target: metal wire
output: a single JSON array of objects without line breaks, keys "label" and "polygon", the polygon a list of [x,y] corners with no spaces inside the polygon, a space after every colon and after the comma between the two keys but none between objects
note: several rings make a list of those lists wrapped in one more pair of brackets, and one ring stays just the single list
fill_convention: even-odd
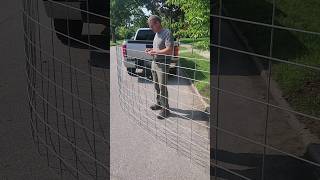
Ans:
[{"label": "metal wire", "polygon": [[[197,68],[197,63],[211,63],[207,59],[178,56],[170,56],[174,58],[183,59],[188,62],[194,62],[194,67],[183,66],[180,62],[172,67],[178,68],[177,73],[164,72],[170,76],[169,81],[176,85],[168,85],[171,116],[163,120],[156,119],[157,113],[149,110],[149,106],[156,103],[154,91],[152,85],[155,81],[148,79],[147,74],[152,68],[134,63],[135,67],[144,70],[142,74],[127,71],[123,64],[128,59],[138,59],[143,62],[149,63],[150,59],[121,54],[121,47],[116,47],[117,65],[117,74],[120,104],[124,111],[128,113],[130,119],[157,139],[163,142],[168,146],[175,149],[195,163],[208,168],[210,165],[228,172],[242,179],[251,179],[230,169],[222,164],[216,159],[209,160],[210,148],[210,138],[214,138],[215,148],[219,149],[218,136],[229,135],[240,140],[257,145],[263,149],[262,173],[260,178],[264,179],[265,158],[267,150],[272,150],[320,168],[319,164],[267,144],[269,114],[270,109],[274,108],[315,120],[320,120],[318,117],[293,110],[270,103],[270,78],[272,61],[283,63],[311,70],[320,71],[319,67],[273,57],[273,33],[275,29],[285,30],[319,36],[318,32],[275,25],[274,22],[276,5],[274,0],[273,6],[272,23],[269,24],[225,16],[220,11],[216,14],[210,14],[211,18],[217,18],[219,22],[215,28],[219,29],[218,41],[210,43],[210,47],[218,49],[217,64],[217,84],[212,84],[209,80],[199,80],[196,74],[201,73],[209,74],[211,72]],[[78,67],[73,60],[71,42],[76,42],[88,47],[87,52],[94,50],[110,55],[110,51],[92,44],[90,36],[91,26],[88,22],[88,29],[87,43],[70,35],[70,24],[67,20],[67,34],[56,30],[52,18],[49,27],[42,22],[39,7],[43,1],[23,0],[23,20],[26,60],[26,71],[28,83],[28,94],[31,118],[30,123],[34,141],[40,154],[46,157],[48,166],[55,168],[61,179],[67,178],[102,179],[109,176],[108,159],[106,151],[100,151],[100,147],[105,150],[111,148],[104,129],[108,127],[107,122],[103,122],[103,118],[109,119],[108,103],[98,102],[99,99],[108,98],[109,82],[106,69],[102,72],[95,69],[89,64],[85,63],[85,68]],[[235,92],[223,89],[220,83],[220,68],[221,54],[220,49],[260,58],[259,61],[268,60],[269,65],[266,102]],[[257,141],[251,137],[246,137],[221,127],[220,122],[219,110],[220,96],[226,94],[266,106],[266,112],[263,143]],[[242,50],[221,45],[221,20],[238,22],[271,28],[270,49],[268,56],[246,50]],[[207,111],[203,101],[210,102],[210,98],[191,91],[185,87],[192,87],[192,83],[202,83],[217,93],[214,102],[217,104],[215,118],[208,118],[214,114]],[[52,0],[48,0],[53,8],[52,4],[68,8],[68,18],[70,9],[85,13],[88,20],[90,15],[105,19],[109,24],[111,18],[89,11],[89,2],[86,1],[86,9],[81,9]],[[57,57],[57,51],[55,47],[56,35],[67,38],[68,54],[66,58]],[[50,32],[51,37],[49,50],[44,49],[45,44],[42,40],[45,31]],[[81,76],[86,78],[87,85],[81,85],[84,79],[78,80]],[[95,87],[102,88],[104,93],[97,92]],[[127,48],[127,51],[143,53],[143,52]],[[210,129],[216,131],[209,138]],[[214,178],[218,178],[217,170]],[[223,1],[219,0],[221,7]],[[199,104],[195,106],[195,100]],[[185,71],[192,71],[186,74]],[[103,87],[98,85],[103,83]]]},{"label": "metal wire", "polygon": [[[260,58],[270,60],[277,62],[285,63],[290,65],[294,65],[300,67],[309,68],[307,69],[313,70],[320,71],[320,68],[316,66],[312,66],[303,64],[290,61],[277,58],[273,57],[270,57],[247,51],[240,50],[224,46],[221,45],[211,44],[211,46],[217,48],[232,51],[232,52],[236,52],[242,54],[248,55]],[[262,60],[260,59],[259,59],[260,61]]]},{"label": "metal wire", "polygon": [[297,32],[306,33],[304,34],[320,35],[320,32],[309,31],[301,29],[287,27],[275,25],[273,24],[268,24],[254,21],[244,20],[244,19],[228,17],[229,16],[223,15],[211,14],[211,17],[213,17],[226,20],[230,20],[238,22],[242,22],[243,23],[257,25],[267,27],[278,29],[293,31]]},{"label": "metal wire", "polygon": [[[271,109],[281,110],[282,113],[287,114],[291,113],[295,116],[299,116],[313,120],[319,121],[320,117],[295,110],[276,104],[272,99],[271,89],[272,73],[272,63],[274,62],[301,68],[310,71],[320,72],[319,66],[315,65],[311,65],[304,63],[290,61],[290,58],[284,59],[274,57],[274,46],[275,39],[274,35],[276,30],[286,30],[290,32],[298,32],[304,35],[313,35],[318,37],[320,33],[303,29],[287,27],[275,23],[277,5],[275,0],[269,2],[272,7],[272,17],[270,24],[254,21],[256,20],[246,20],[233,15],[233,18],[228,14],[223,12],[225,2],[221,0],[215,0],[211,12],[211,25],[213,29],[211,36],[210,46],[213,56],[211,60],[215,62],[213,67],[211,65],[211,90],[214,91],[214,97],[216,98],[212,103],[215,107],[214,117],[213,122],[216,124],[210,123],[211,133],[210,138],[214,139],[215,145],[211,144],[211,158],[210,163],[215,170],[213,175],[215,179],[220,179],[219,169],[223,170],[228,169],[233,172],[236,171],[228,165],[223,164],[230,157],[219,157],[218,150],[232,151],[239,152],[235,149],[226,147],[217,142],[220,138],[228,136],[237,141],[242,141],[246,144],[252,145],[256,145],[257,149],[261,147],[261,167],[259,164],[255,175],[243,173],[235,174],[234,178],[245,179],[270,179],[267,170],[267,164],[271,162],[267,159],[269,155],[268,152],[273,152],[277,154],[289,157],[300,162],[310,169],[316,168],[320,167],[319,163],[307,158],[272,145],[268,141],[272,127],[269,126],[272,119],[271,115]],[[265,90],[266,97],[265,101],[260,100],[238,92],[232,89],[226,89],[219,84],[225,76],[221,72],[222,62],[227,59],[221,56],[222,53],[236,53],[239,55],[246,55],[246,57],[259,63],[267,61],[269,66],[266,72],[267,77],[265,79],[261,78],[261,81],[266,83]],[[263,105],[265,108],[265,114],[263,117],[263,139],[258,141],[253,137],[246,137],[237,131],[233,132],[224,127],[219,123],[224,121],[224,118],[220,116],[220,112],[219,108],[221,99],[227,95],[231,97],[236,97],[240,101],[244,100],[249,103],[256,103],[256,105]],[[268,28],[268,33],[270,33],[268,48],[268,55],[263,55],[255,52],[242,46],[236,48],[226,44],[230,43],[221,38],[221,33],[230,27],[232,33],[237,24],[246,25],[254,25],[258,28]],[[301,144],[305,150],[308,145]],[[271,179],[275,178],[279,175],[274,174]],[[233,121],[246,120],[240,118]],[[238,42],[242,45],[248,42]],[[231,102],[227,102],[223,105],[231,104]],[[278,163],[276,160],[270,163]],[[217,164],[226,169],[216,166]],[[282,176],[282,180],[287,177]],[[240,38],[234,41],[240,41]],[[216,70],[214,73],[212,69]],[[254,49],[257,47],[251,47]]]},{"label": "metal wire", "polygon": [[[71,45],[76,42],[89,48],[81,51],[89,56],[91,52],[100,53],[105,57],[104,61],[108,61],[109,53],[109,49],[98,47],[91,40],[90,31],[86,42],[71,35],[71,29],[69,9],[75,10],[97,17],[106,19],[107,26],[110,18],[93,12],[89,12],[88,9],[78,9],[60,2],[52,1],[48,1],[48,8],[54,13],[54,8],[59,8],[62,6],[67,9],[67,15],[65,21],[66,32],[59,32],[55,18],[48,19],[43,15],[44,1],[24,0],[22,12],[24,32],[25,46],[26,71],[28,88],[28,98],[31,116],[30,123],[34,141],[40,155],[45,157],[48,165],[59,175],[60,179],[106,179],[110,177],[109,158],[109,154],[110,145],[107,133],[109,128],[108,121],[110,115],[109,110],[109,78],[107,68],[94,68],[87,61],[83,62],[75,61],[74,51]],[[63,37],[66,41],[65,45],[59,44]],[[87,0],[86,8],[89,8]],[[88,18],[88,24],[90,24],[90,19]],[[62,50],[61,47],[67,47]],[[105,38],[102,34],[100,37]]]},{"label": "metal wire", "polygon": [[[117,46],[116,50],[117,54],[117,64],[119,93],[120,101],[123,108],[128,114],[130,119],[158,139],[164,142],[168,146],[177,150],[177,152],[189,158],[194,163],[209,169],[209,136],[210,128],[208,125],[210,113],[206,111],[206,106],[202,101],[210,98],[196,93],[191,90],[192,84],[197,82],[205,84],[209,89],[209,80],[198,80],[195,73],[208,73],[208,77],[210,72],[196,68],[198,62],[207,62],[209,66],[209,59],[204,59],[190,58],[182,56],[167,56],[182,59],[185,61],[190,61],[195,64],[191,66],[182,66],[181,62],[170,66],[177,69],[176,73],[172,73],[167,70],[163,72],[159,70],[154,70],[154,72],[161,72],[170,77],[169,78],[170,85],[163,84],[159,83],[148,77],[152,70],[150,66],[145,64],[150,63],[150,59],[140,57],[136,57],[129,54],[121,54],[122,50],[122,46]],[[172,115],[162,120],[156,119],[157,113],[148,108],[153,104],[158,104],[155,100],[156,94],[152,84],[164,85],[167,86],[169,96],[168,100],[171,108],[161,107],[164,109],[170,110]],[[124,63],[133,65],[138,69],[142,70],[142,73],[132,72],[124,66]],[[143,54],[146,52],[126,48],[127,52],[133,52]],[[135,63],[127,62],[126,59],[133,59],[138,60],[143,63]],[[188,112],[184,114],[179,114],[179,112],[174,112],[174,109]],[[188,76],[184,71],[186,70],[192,71]],[[166,65],[162,62],[159,62],[158,65]],[[157,96],[167,98],[160,94]],[[142,114],[141,109],[145,109]],[[193,101],[185,101],[190,99]],[[197,107],[195,103],[197,101]]]},{"label": "metal wire", "polygon": [[49,31],[51,31],[55,32],[55,33],[63,36],[72,40],[80,43],[84,45],[86,45],[100,51],[105,53],[109,53],[109,51],[96,46],[90,44],[75,38],[71,36],[69,36],[61,32],[54,30],[56,29],[51,29],[51,28],[38,22],[37,21],[35,18],[25,13],[27,12],[23,11],[23,13],[26,17],[27,15],[28,20],[30,20],[37,24],[38,24],[42,27]]}]

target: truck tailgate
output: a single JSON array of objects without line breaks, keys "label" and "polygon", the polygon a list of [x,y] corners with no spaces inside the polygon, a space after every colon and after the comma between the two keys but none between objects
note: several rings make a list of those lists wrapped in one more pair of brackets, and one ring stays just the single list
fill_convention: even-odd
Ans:
[{"label": "truck tailgate", "polygon": [[148,55],[144,52],[146,48],[152,48],[152,42],[140,41],[128,41],[127,46],[127,58],[130,59],[136,59],[147,60],[152,60],[152,56]]}]

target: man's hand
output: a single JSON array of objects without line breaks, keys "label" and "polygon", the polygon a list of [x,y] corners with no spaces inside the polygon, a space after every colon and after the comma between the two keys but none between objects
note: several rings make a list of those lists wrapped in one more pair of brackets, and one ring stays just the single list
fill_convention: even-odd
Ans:
[{"label": "man's hand", "polygon": [[153,56],[157,54],[156,50],[153,50],[153,49],[149,51],[148,52],[149,55]]},{"label": "man's hand", "polygon": [[151,48],[146,48],[145,51],[145,53],[147,53],[151,50],[153,49]]},{"label": "man's hand", "polygon": [[147,48],[146,50],[145,48],[145,53],[151,56],[153,56],[157,54],[156,50],[155,50],[152,48]]}]

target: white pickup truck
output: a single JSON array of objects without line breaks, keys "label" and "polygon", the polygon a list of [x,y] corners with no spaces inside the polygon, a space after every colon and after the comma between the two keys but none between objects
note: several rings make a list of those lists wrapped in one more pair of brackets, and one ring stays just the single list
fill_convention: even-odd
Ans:
[{"label": "white pickup truck", "polygon": [[[145,70],[148,75],[151,70],[151,68],[152,56],[146,54],[145,51],[146,48],[152,48],[153,46],[153,41],[155,34],[150,28],[139,28],[136,32],[135,36],[129,40],[125,40],[123,44],[122,45],[122,51],[124,59],[124,64],[127,69],[129,75],[133,75],[136,74],[136,69],[141,69]],[[175,42],[174,45],[174,50],[170,65],[170,69],[169,73],[172,74],[176,74],[177,69],[176,66],[179,60],[178,54],[179,48],[179,43]]]}]

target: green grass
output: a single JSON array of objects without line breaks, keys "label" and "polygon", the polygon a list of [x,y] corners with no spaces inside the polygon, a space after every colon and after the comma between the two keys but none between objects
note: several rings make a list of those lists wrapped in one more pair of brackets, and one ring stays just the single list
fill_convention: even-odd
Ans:
[{"label": "green grass", "polygon": [[180,43],[189,44],[190,44],[206,40],[209,40],[209,37],[206,37],[202,38],[198,38],[193,40],[192,38],[182,38],[180,39]]},{"label": "green grass", "polygon": [[180,51],[187,51],[187,48],[185,47],[181,47],[180,45],[179,50]]},{"label": "green grass", "polygon": [[[272,64],[272,77],[276,80],[283,92],[284,96],[293,108],[297,111],[319,117],[320,115],[320,72],[315,70],[310,69],[273,61]],[[319,67],[320,61],[320,37],[315,35],[309,35],[305,33],[300,33],[291,31],[275,29],[274,33],[273,50],[273,57],[307,65]],[[276,3],[275,24],[277,25],[312,31],[320,32],[320,13],[318,13],[320,8],[320,1],[316,0],[278,0]],[[272,0],[251,0],[237,1],[225,0],[225,7],[231,16],[233,17],[270,24],[272,15]],[[270,28],[242,23],[237,23],[237,25],[248,40],[250,45],[258,54],[269,55],[270,33]]]},{"label": "green grass", "polygon": [[[201,95],[207,98],[210,98],[210,84],[209,86],[210,80],[210,64],[209,59],[207,59],[195,53],[187,52],[184,52],[180,53],[181,58],[180,59],[180,65],[183,67],[192,68],[190,69],[183,69],[186,73],[189,78],[194,79],[199,81],[193,81],[193,83]],[[202,71],[207,71],[205,72],[200,72]],[[194,68],[195,69],[197,70],[195,72]],[[193,59],[190,58],[195,58]]]},{"label": "green grass", "polygon": [[117,40],[115,44],[113,41],[110,41],[110,46],[114,46],[121,45],[122,44],[124,40]]},{"label": "green grass", "polygon": [[185,44],[191,44],[195,47],[194,48],[202,50],[209,50],[209,37],[206,37],[202,38],[198,38],[193,40],[192,38],[182,38],[180,39],[180,43]]}]

